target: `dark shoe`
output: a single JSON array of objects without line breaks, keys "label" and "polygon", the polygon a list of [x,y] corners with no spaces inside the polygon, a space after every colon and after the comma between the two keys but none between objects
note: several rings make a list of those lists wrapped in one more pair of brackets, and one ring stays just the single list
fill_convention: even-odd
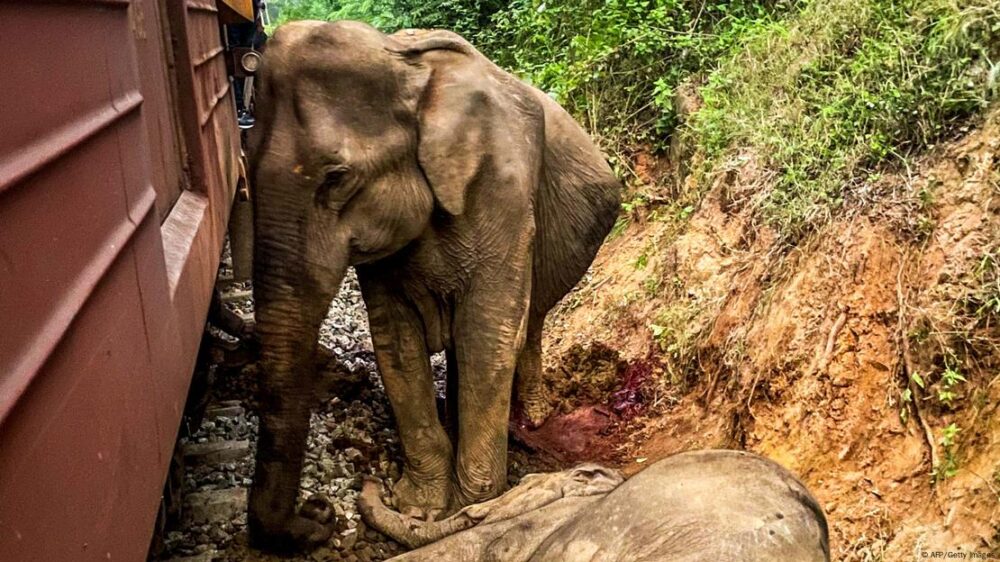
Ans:
[{"label": "dark shoe", "polygon": [[240,129],[248,129],[253,127],[255,123],[254,117],[248,112],[242,112],[238,118],[238,124]]}]

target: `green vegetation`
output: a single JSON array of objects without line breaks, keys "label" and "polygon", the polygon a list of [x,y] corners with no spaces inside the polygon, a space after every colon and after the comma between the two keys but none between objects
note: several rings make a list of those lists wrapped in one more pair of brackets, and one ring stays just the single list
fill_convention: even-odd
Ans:
[{"label": "green vegetation", "polygon": [[938,400],[944,404],[950,406],[954,400],[958,397],[957,391],[960,383],[968,382],[955,367],[947,366],[941,375],[940,387],[938,390]]},{"label": "green vegetation", "polygon": [[[957,436],[961,433],[961,428],[953,422],[941,429],[941,437],[937,442],[943,448],[944,459],[936,459],[936,463],[932,468],[931,476],[934,482],[953,477],[957,472],[959,468]],[[954,402],[959,396],[960,386],[968,381],[957,369],[949,364],[943,371],[936,385],[937,389],[936,399],[944,408],[951,408],[955,406]],[[901,422],[907,423],[909,416],[909,409],[915,398],[908,387],[901,394],[902,407],[900,413]],[[914,383],[920,390],[927,390],[924,378],[918,373],[914,372],[911,376]]]},{"label": "green vegetation", "polygon": [[491,18],[501,10],[507,10],[509,1],[505,0],[277,0],[269,3],[278,6],[280,15],[276,24],[302,19],[329,20],[349,19],[365,21],[380,29],[389,32],[405,28],[440,28],[453,30],[472,39],[483,30],[491,27]]},{"label": "green vegetation", "polygon": [[493,29],[479,35],[480,44],[504,66],[513,69],[522,77],[555,97],[594,132],[624,167],[628,164],[621,157],[639,143],[662,149],[674,125],[673,91],[689,75],[711,68],[719,57],[733,48],[748,31],[775,22],[778,16],[794,7],[798,2],[737,0],[728,2],[693,0],[513,0],[510,9],[496,14]]},{"label": "green vegetation", "polygon": [[1000,1],[991,0],[833,0],[811,3],[796,17],[760,27],[710,77],[701,92],[705,104],[692,123],[694,139],[709,155],[710,165],[735,147],[752,150],[779,174],[776,185],[763,204],[763,214],[791,241],[825,221],[880,164],[904,163],[909,155],[952,133],[963,120],[983,108],[996,91],[1000,57]]},{"label": "green vegetation", "polygon": [[669,384],[682,387],[690,382],[690,378],[698,367],[695,355],[698,341],[705,335],[704,311],[715,304],[702,295],[685,294],[681,293],[682,285],[680,279],[674,278],[672,284],[664,289],[672,293],[670,301],[659,309],[654,322],[649,327],[651,335],[663,356]]},{"label": "green vegetation", "polygon": [[[935,367],[925,377],[915,372],[910,376],[920,394],[927,393],[922,399],[935,411],[942,413],[946,425],[940,429],[941,437],[936,441],[942,452],[933,469],[932,476],[936,482],[954,476],[959,468],[959,437],[963,429],[949,414],[969,406],[979,411],[986,406],[986,395],[982,388],[962,372],[973,373],[979,368],[983,357],[997,350],[997,334],[1000,329],[1000,269],[997,264],[997,248],[992,244],[975,263],[963,288],[966,293],[954,299],[955,307],[944,322],[933,322],[925,315],[907,335],[913,344],[933,351]],[[922,398],[916,396],[907,388],[901,392],[901,420],[906,424],[909,414],[909,407]]]},{"label": "green vegetation", "polygon": [[981,258],[974,272],[978,282],[979,288],[967,300],[966,306],[982,324],[991,324],[995,327],[1000,320],[1000,247],[986,251]]},{"label": "green vegetation", "polygon": [[941,437],[938,443],[944,448],[944,458],[939,465],[934,467],[932,476],[936,480],[946,479],[954,476],[958,473],[959,463],[957,457],[957,438],[961,430],[954,422],[941,429]]}]

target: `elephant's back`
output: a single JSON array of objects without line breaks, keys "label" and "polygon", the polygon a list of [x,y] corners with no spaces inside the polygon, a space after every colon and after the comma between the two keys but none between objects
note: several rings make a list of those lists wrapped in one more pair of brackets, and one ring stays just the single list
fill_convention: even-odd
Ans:
[{"label": "elephant's back", "polygon": [[533,561],[665,561],[692,562],[713,560],[819,562],[829,560],[827,526],[819,506],[801,482],[777,464],[757,456],[737,451],[698,451],[674,456],[655,463],[620,486],[586,513],[554,535],[536,552]]},{"label": "elephant's back", "polygon": [[532,309],[536,313],[544,314],[581,279],[592,262],[601,244],[613,226],[620,206],[621,186],[602,153],[583,129],[564,109],[542,92],[528,86],[542,107],[545,115],[545,146],[540,184],[535,198],[536,236]]}]

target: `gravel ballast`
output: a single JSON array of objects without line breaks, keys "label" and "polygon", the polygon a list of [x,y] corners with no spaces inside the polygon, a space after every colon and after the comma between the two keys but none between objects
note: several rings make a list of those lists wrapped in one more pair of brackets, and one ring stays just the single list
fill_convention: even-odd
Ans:
[{"label": "gravel ballast", "polygon": [[[320,344],[333,355],[330,363],[341,367],[321,370],[321,386],[312,418],[300,489],[300,500],[319,492],[331,502],[337,521],[337,530],[327,545],[309,553],[291,557],[271,556],[249,548],[246,527],[246,496],[252,481],[258,421],[253,402],[261,372],[254,363],[234,369],[220,362],[207,366],[212,382],[211,402],[199,427],[178,443],[186,458],[181,523],[163,536],[164,548],[156,559],[178,562],[298,560],[319,562],[336,561],[364,562],[384,560],[404,551],[401,546],[364,525],[355,506],[364,475],[372,475],[388,483],[400,478],[402,456],[391,408],[382,387],[372,349],[367,316],[355,273],[350,270],[320,330]],[[510,442],[509,484],[513,485],[527,472],[558,468]],[[246,317],[252,316],[253,304],[248,282],[232,284],[227,292],[238,297],[224,300],[226,306]],[[443,352],[431,357],[439,398],[443,398],[446,368]],[[359,383],[345,387],[333,373],[342,371],[344,366]]]},{"label": "gravel ballast", "polygon": [[[363,475],[372,475],[387,481],[400,477],[400,451],[390,407],[379,382],[371,345],[367,319],[356,277],[352,270],[345,281],[321,329],[320,341],[338,361],[364,380],[353,397],[322,396],[313,415],[299,494],[303,499],[319,492],[329,499],[337,516],[337,531],[327,545],[310,553],[291,558],[266,555],[247,547],[245,496],[251,483],[258,421],[252,403],[259,372],[255,364],[231,370],[214,364],[213,400],[199,429],[179,443],[187,459],[181,525],[165,534],[165,548],[158,560],[186,559],[242,562],[246,560],[381,561],[403,551],[400,546],[364,526],[355,506]],[[234,305],[245,313],[252,308],[252,301],[241,297]]]}]

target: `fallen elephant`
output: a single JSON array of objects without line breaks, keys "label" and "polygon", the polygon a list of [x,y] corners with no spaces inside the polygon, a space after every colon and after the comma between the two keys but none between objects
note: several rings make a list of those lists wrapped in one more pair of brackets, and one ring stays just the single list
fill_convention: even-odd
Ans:
[{"label": "fallen elephant", "polygon": [[365,523],[415,550],[392,559],[399,562],[445,561],[564,562],[658,561],[695,562],[708,561],[803,562],[829,562],[828,527],[821,508],[802,483],[784,468],[762,457],[739,451],[708,450],[683,453],[658,461],[626,481],[617,471],[594,465],[584,465],[558,473],[527,475],[518,486],[496,499],[472,505],[441,521],[428,522],[410,518],[387,508],[380,499],[378,481],[367,480],[358,503]]}]

